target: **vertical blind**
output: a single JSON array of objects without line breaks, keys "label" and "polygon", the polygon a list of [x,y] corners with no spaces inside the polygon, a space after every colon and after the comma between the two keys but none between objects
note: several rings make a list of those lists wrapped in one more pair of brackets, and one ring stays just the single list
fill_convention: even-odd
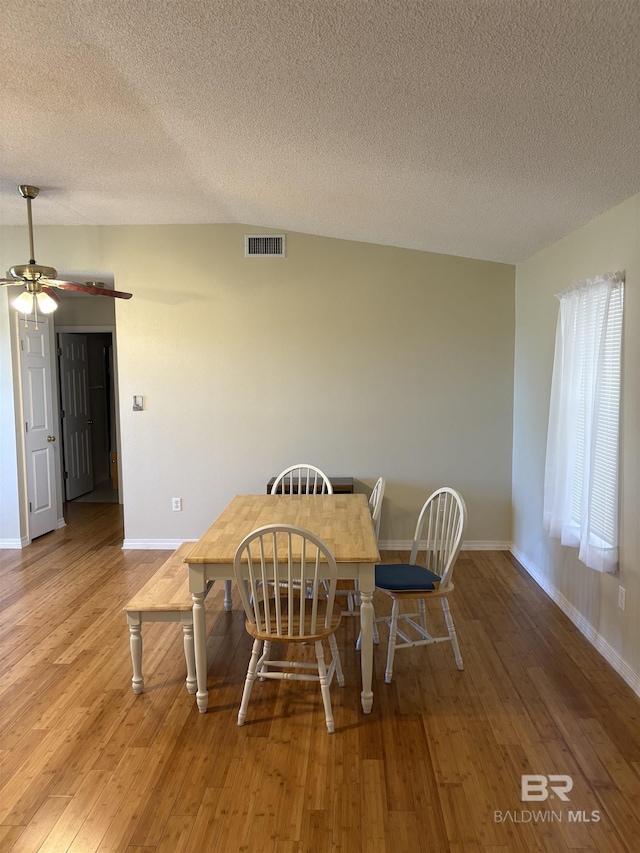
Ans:
[{"label": "vertical blind", "polygon": [[560,539],[563,545],[579,548],[579,559],[591,568],[605,572],[615,572],[618,564],[618,513],[619,425],[624,282],[624,273],[608,273],[570,288],[558,295],[560,301],[553,372],[544,490],[544,525],[551,535]]}]

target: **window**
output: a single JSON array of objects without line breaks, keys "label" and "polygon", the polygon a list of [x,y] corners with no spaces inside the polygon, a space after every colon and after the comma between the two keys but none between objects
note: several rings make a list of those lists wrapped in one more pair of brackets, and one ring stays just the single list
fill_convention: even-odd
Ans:
[{"label": "window", "polygon": [[605,572],[616,572],[618,563],[618,503],[619,425],[624,274],[610,273],[576,285],[558,295],[560,302],[552,383],[544,490],[544,525],[551,535],[560,539],[563,545],[579,548],[579,559],[591,568]]}]

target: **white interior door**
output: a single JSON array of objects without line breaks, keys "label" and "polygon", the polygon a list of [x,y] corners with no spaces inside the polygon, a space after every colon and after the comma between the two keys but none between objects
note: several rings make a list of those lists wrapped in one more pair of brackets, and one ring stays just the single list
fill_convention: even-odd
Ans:
[{"label": "white interior door", "polygon": [[22,382],[27,488],[29,507],[29,538],[33,539],[57,528],[57,516],[55,478],[56,471],[55,448],[56,434],[53,428],[52,405],[51,370],[49,346],[49,326],[46,318],[40,318],[37,324],[31,319],[20,322],[21,378]]},{"label": "white interior door", "polygon": [[92,449],[91,442],[91,420],[89,402],[88,360],[87,335],[71,333],[58,333],[58,349],[60,368],[61,399],[66,499],[71,500],[93,489]]}]

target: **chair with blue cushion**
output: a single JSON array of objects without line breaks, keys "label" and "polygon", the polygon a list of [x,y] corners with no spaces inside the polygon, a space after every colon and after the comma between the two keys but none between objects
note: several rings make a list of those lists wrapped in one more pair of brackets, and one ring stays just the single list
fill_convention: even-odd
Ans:
[{"label": "chair with blue cushion", "polygon": [[[390,596],[393,602],[391,616],[378,618],[375,622],[385,622],[389,627],[389,639],[385,677],[386,684],[391,682],[395,652],[399,649],[451,641],[458,670],[463,670],[464,666],[447,597],[453,592],[452,572],[461,547],[466,521],[466,507],[463,499],[453,488],[443,487],[434,492],[425,503],[419,515],[408,563],[375,565],[375,589]],[[427,629],[425,600],[434,598],[440,599],[448,632],[446,636],[433,636]],[[400,605],[405,600],[417,602],[418,612],[401,612]],[[418,554],[421,547],[426,548],[425,566],[418,565]]]}]

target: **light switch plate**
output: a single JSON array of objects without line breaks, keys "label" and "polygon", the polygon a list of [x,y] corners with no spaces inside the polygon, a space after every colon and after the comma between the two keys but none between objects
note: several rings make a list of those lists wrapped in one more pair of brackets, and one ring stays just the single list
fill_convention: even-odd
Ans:
[{"label": "light switch plate", "polygon": [[133,411],[143,411],[143,395],[133,395]]}]

